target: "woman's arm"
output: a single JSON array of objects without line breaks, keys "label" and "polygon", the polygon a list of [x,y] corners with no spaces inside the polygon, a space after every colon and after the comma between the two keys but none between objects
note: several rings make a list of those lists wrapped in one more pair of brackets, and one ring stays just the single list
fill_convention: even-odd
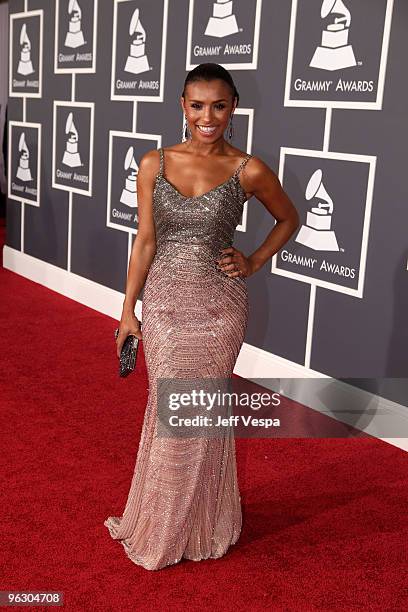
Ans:
[{"label": "woman's arm", "polygon": [[275,254],[289,239],[299,225],[299,217],[298,212],[281,185],[279,179],[273,171],[263,162],[259,158],[254,158],[253,163],[247,172],[247,186],[249,191],[260,201],[276,220],[276,223],[260,247],[248,257],[253,272],[255,272],[263,266],[265,262]]},{"label": "woman's arm", "polygon": [[152,150],[143,155],[140,161],[137,177],[138,220],[138,231],[134,240],[130,257],[127,278],[125,295],[117,342],[117,356],[119,357],[124,341],[130,332],[138,337],[142,338],[139,322],[134,313],[137,298],[145,282],[150,267],[156,252],[156,239],[153,212],[153,192],[156,176],[159,171],[159,156],[158,151]]},{"label": "woman's arm", "polygon": [[288,240],[299,225],[299,216],[295,207],[283,189],[277,176],[263,161],[256,157],[252,157],[242,171],[241,180],[242,187],[249,196],[254,195],[266,208],[276,220],[276,223],[260,247],[247,257],[234,247],[229,247],[221,251],[221,262],[219,266],[227,275],[232,277],[241,275],[236,271],[236,266],[243,272],[245,276],[249,276],[259,270],[269,258],[273,256]]}]

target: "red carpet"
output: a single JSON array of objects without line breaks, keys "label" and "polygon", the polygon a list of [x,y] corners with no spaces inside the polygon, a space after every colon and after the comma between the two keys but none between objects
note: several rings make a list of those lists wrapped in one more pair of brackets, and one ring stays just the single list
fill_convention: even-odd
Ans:
[{"label": "red carpet", "polygon": [[401,610],[408,609],[407,564],[408,456],[404,451],[371,438],[337,439],[237,439],[238,468],[245,523],[240,540],[222,559],[182,563],[152,573],[130,562],[120,544],[111,539],[102,521],[109,515],[123,510],[134,466],[148,388],[142,349],[138,356],[138,371],[128,379],[118,379],[113,333],[115,321],[1,267],[1,400],[2,464],[1,573],[0,590],[63,590],[66,611],[209,610]]}]

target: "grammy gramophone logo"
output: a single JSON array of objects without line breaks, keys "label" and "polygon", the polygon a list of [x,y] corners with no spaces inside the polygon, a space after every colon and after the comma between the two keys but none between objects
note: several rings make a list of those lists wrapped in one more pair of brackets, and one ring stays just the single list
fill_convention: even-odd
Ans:
[{"label": "grammy gramophone logo", "polygon": [[212,16],[209,18],[204,35],[222,38],[237,33],[239,30],[235,15],[233,12],[233,1],[225,0],[218,0],[212,4],[213,8]]},{"label": "grammy gramophone logo", "polygon": [[73,114],[74,113],[70,112],[67,118],[65,128],[65,134],[69,136],[66,141],[64,154],[63,156],[62,163],[70,167],[78,167],[82,165],[80,156],[78,150],[78,132],[75,126],[73,118]]},{"label": "grammy gramophone logo", "polygon": [[331,228],[333,209],[333,201],[323,184],[322,177],[322,169],[317,169],[312,175],[306,188],[305,195],[306,200],[312,200],[312,198],[317,198],[317,205],[313,205],[311,209],[307,212],[306,224],[302,225],[295,241],[314,250],[323,251],[339,251],[339,247],[337,241],[335,233]]},{"label": "grammy gramophone logo", "polygon": [[[125,170],[128,172],[125,182],[125,186],[123,187],[120,199],[121,203],[133,208],[137,208],[137,182],[136,184],[138,170],[138,166],[135,159],[133,146],[130,146],[127,151],[125,158],[124,165]],[[135,220],[137,223],[137,214]]]},{"label": "grammy gramophone logo", "polygon": [[127,58],[124,70],[134,74],[138,74],[149,70],[150,69],[146,54],[145,44],[146,38],[146,32],[141,22],[139,9],[136,8],[130,21],[129,28],[129,34],[132,38],[130,46],[129,54]]},{"label": "grammy gramophone logo", "polygon": [[82,11],[79,4],[76,0],[70,0],[68,6],[69,24],[64,43],[66,47],[75,48],[82,46],[86,43],[85,42],[82,30]]},{"label": "grammy gramophone logo", "polygon": [[316,49],[309,65],[310,67],[320,69],[331,71],[338,70],[358,65],[351,44],[349,44],[349,32],[351,21],[351,16],[350,12],[342,0],[323,0],[321,8],[321,18],[324,19],[334,17],[322,32],[321,43]]},{"label": "grammy gramophone logo", "polygon": [[34,71],[31,59],[31,43],[27,33],[26,23],[23,23],[20,32],[20,58],[17,70],[18,73],[22,75],[28,75],[33,73]]},{"label": "grammy gramophone logo", "polygon": [[33,180],[29,164],[30,157],[29,150],[27,146],[24,132],[22,132],[19,139],[19,143],[18,147],[19,153],[19,157],[18,166],[16,174],[16,178],[20,180],[25,182]]}]

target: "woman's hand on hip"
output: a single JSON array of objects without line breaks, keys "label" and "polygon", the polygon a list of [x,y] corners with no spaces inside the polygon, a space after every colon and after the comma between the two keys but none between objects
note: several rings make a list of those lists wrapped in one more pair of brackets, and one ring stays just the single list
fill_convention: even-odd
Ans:
[{"label": "woman's hand on hip", "polygon": [[217,267],[223,271],[228,277],[249,277],[252,273],[252,267],[248,258],[240,251],[234,247],[228,247],[221,250],[219,259],[217,259]]}]

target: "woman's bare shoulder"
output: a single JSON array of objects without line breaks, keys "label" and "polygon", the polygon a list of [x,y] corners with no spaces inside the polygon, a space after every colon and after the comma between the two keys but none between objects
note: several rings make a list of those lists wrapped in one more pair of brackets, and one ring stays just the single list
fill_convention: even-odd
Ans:
[{"label": "woman's bare shoulder", "polygon": [[236,147],[231,147],[231,148],[228,153],[228,155],[232,158],[233,158],[238,162],[244,160],[248,155],[248,153]]},{"label": "woman's bare shoulder", "polygon": [[140,171],[144,174],[152,176],[156,175],[159,171],[160,167],[160,154],[158,149],[152,149],[144,153],[140,159],[139,164],[139,173]]}]

